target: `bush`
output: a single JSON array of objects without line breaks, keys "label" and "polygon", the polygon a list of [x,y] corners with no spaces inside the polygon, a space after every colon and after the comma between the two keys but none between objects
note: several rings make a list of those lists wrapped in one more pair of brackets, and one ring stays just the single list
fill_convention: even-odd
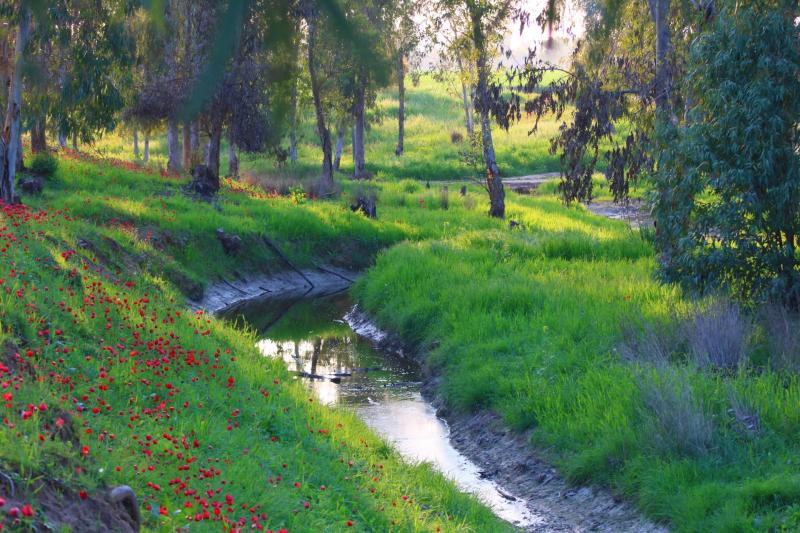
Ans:
[{"label": "bush", "polygon": [[58,163],[56,158],[51,154],[46,152],[44,153],[36,153],[31,159],[28,165],[30,171],[35,174],[42,176],[52,176],[58,168]]},{"label": "bush", "polygon": [[767,306],[762,313],[762,324],[768,339],[770,356],[769,365],[773,370],[800,373],[800,321],[783,306]]},{"label": "bush", "polygon": [[722,289],[747,302],[773,301],[800,308],[800,257],[798,250],[800,231],[800,142],[797,127],[800,110],[800,28],[793,19],[777,9],[742,8],[735,13],[721,12],[713,29],[698,37],[691,50],[686,78],[688,98],[694,105],[684,124],[675,128],[666,123],[659,134],[660,156],[655,181],[658,192],[654,208],[658,231],[656,242],[661,258],[663,278],[700,292]]},{"label": "bush", "polygon": [[694,361],[698,367],[704,369],[711,368],[729,370],[736,370],[746,362],[747,349],[752,332],[752,324],[741,312],[738,306],[729,302],[721,302],[717,301],[698,311],[685,325],[685,332]]},{"label": "bush", "polygon": [[451,143],[455,144],[459,144],[463,142],[464,140],[464,135],[457,131],[453,131],[450,136],[451,138]]},{"label": "bush", "polygon": [[702,455],[708,452],[712,445],[714,430],[712,417],[704,403],[693,390],[686,370],[666,367],[636,376],[643,404],[643,414],[647,424],[652,426],[644,434],[652,438],[656,447],[666,452],[675,452],[688,455]]}]

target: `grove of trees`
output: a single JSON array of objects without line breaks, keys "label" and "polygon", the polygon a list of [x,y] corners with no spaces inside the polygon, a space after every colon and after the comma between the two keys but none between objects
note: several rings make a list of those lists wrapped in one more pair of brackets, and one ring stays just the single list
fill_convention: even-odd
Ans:
[{"label": "grove of trees", "polygon": [[[0,95],[6,114],[0,144],[0,200],[15,203],[15,174],[23,163],[22,132],[29,132],[32,153],[47,151],[48,137],[64,148],[88,143],[123,124],[131,133],[137,158],[142,137],[147,160],[151,133],[166,130],[169,173],[190,172],[205,177],[199,191],[211,195],[220,188],[221,147],[227,138],[230,173],[237,174],[239,152],[271,152],[280,160],[297,161],[300,114],[306,105],[313,108],[323,190],[333,194],[345,142],[352,142],[354,180],[371,178],[365,141],[379,92],[395,86],[398,97],[396,157],[405,153],[406,77],[420,72],[422,56],[433,54],[463,101],[465,131],[479,143],[490,217],[505,217],[505,195],[492,128],[507,128],[528,113],[539,119],[554,112],[564,123],[550,145],[563,164],[560,191],[565,202],[592,201],[595,172],[603,170],[615,199],[622,202],[640,182],[650,190],[660,276],[700,292],[725,289],[746,300],[772,300],[800,307],[797,249],[800,220],[800,28],[800,10],[795,0],[585,0],[587,30],[567,67],[540,62],[534,48],[523,65],[506,64],[502,41],[509,27],[543,26],[550,30],[561,22],[564,0],[547,1],[543,13],[529,13],[519,0],[167,0],[147,3],[85,0],[47,2],[18,0],[0,5],[0,70],[7,89]],[[551,84],[542,84],[549,72],[561,74]]]}]

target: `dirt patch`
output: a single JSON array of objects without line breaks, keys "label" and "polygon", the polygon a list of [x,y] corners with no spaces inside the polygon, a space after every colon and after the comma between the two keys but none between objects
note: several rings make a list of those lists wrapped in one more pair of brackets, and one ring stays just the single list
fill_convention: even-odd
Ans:
[{"label": "dirt patch", "polygon": [[[5,504],[0,512],[0,523],[11,529],[22,523],[22,530],[39,531],[59,531],[69,528],[70,531],[90,533],[133,533],[139,531],[140,524],[123,502],[115,501],[112,490],[102,490],[95,493],[79,493],[55,480],[41,477],[26,484],[24,492],[15,484],[11,475],[3,472],[0,478],[0,494],[5,500]],[[33,516],[24,516],[23,511],[26,505],[30,505],[33,510]],[[11,511],[15,507],[17,511]]]},{"label": "dirt patch", "polygon": [[596,201],[586,204],[587,209],[593,213],[598,215],[617,220],[623,220],[628,222],[633,228],[652,227],[653,221],[642,200],[633,199],[623,203],[619,204],[608,201]]},{"label": "dirt patch", "polygon": [[[422,393],[437,409],[437,415],[448,423],[452,445],[481,468],[485,477],[497,483],[505,498],[524,500],[532,514],[544,518],[525,530],[533,532],[572,532],[595,531],[608,533],[627,532],[660,533],[668,531],[666,527],[657,525],[643,517],[631,504],[620,499],[604,488],[571,486],[559,476],[553,466],[546,462],[529,443],[530,435],[516,433],[505,427],[500,416],[489,411],[471,415],[462,415],[446,411],[436,393],[439,377],[429,374],[425,379]],[[400,338],[377,327],[367,314],[356,307],[344,318],[357,334],[371,341],[377,349],[406,358],[412,357],[424,366],[424,357],[407,349]]]}]

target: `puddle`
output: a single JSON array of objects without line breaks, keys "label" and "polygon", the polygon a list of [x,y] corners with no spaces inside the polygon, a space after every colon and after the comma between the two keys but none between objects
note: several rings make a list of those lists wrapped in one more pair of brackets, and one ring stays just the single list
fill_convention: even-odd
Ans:
[{"label": "puddle", "polygon": [[371,429],[385,438],[410,462],[427,462],[454,481],[462,491],[474,494],[504,520],[522,527],[531,527],[542,522],[542,518],[531,513],[524,501],[515,498],[492,481],[484,478],[479,467],[451,446],[449,428],[445,422],[436,416],[435,409],[421,395],[421,377],[415,364],[375,350],[371,341],[358,336],[342,319],[352,307],[348,297],[340,296],[304,300],[260,302],[236,310],[236,316],[243,316],[250,326],[262,332],[258,347],[265,356],[279,358],[315,393],[321,403],[350,407]]}]

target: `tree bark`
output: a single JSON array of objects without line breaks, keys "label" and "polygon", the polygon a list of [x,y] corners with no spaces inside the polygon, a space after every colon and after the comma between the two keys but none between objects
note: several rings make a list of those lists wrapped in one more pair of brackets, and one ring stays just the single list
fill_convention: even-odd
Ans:
[{"label": "tree bark", "polygon": [[144,140],[143,161],[145,162],[149,162],[149,158],[150,154],[149,146],[150,136],[149,131],[146,131],[144,136]]},{"label": "tree bark", "polygon": [[190,122],[184,122],[182,130],[183,137],[182,148],[182,162],[183,168],[187,169],[191,169],[191,127]]},{"label": "tree bark", "polygon": [[340,170],[341,158],[343,152],[344,142],[344,133],[345,135],[344,127],[340,125],[337,129],[337,133],[335,149],[333,165],[334,170],[338,171]]},{"label": "tree bark", "polygon": [[404,137],[405,115],[405,65],[404,60],[405,58],[403,53],[399,53],[398,56],[397,66],[398,88],[398,142],[395,152],[396,156],[402,155],[404,151]]},{"label": "tree bark", "polygon": [[207,166],[216,186],[217,191],[219,188],[220,162],[221,141],[223,131],[222,116],[215,116],[212,118],[208,149]]},{"label": "tree bark", "polygon": [[178,127],[177,123],[175,119],[169,118],[167,126],[168,156],[167,171],[176,173],[181,171],[181,151]]},{"label": "tree bark", "polygon": [[486,181],[490,199],[490,206],[489,215],[498,218],[505,218],[504,190],[494,149],[491,128],[491,119],[489,106],[488,83],[488,66],[486,62],[486,48],[482,25],[480,9],[472,2],[468,2],[472,28],[472,38],[476,53],[476,65],[478,78],[476,87],[478,108],[481,122],[481,133],[484,161],[486,169]]},{"label": "tree bark", "polygon": [[291,101],[291,117],[290,142],[289,157],[291,163],[296,163],[298,158],[297,133],[297,124],[298,120],[297,115],[297,106],[298,90],[297,85],[298,81],[296,76],[292,85]]},{"label": "tree bark", "polygon": [[669,22],[670,0],[648,0],[651,16],[654,23],[656,35],[656,70],[654,81],[655,102],[657,114],[671,118],[671,103],[672,79],[670,63],[671,41]]},{"label": "tree bark", "polygon": [[229,164],[229,175],[234,178],[239,178],[239,161],[237,155],[232,133],[229,130],[228,162]]},{"label": "tree bark", "polygon": [[42,153],[47,152],[46,126],[44,117],[38,117],[35,121],[31,130],[31,153]]},{"label": "tree bark", "polygon": [[191,156],[190,163],[192,167],[201,160],[199,150],[200,152],[200,143],[199,122],[197,118],[191,122],[190,129],[190,141],[191,149],[190,147]]},{"label": "tree bark", "polygon": [[140,151],[138,133],[138,129],[134,128],[133,133],[133,140],[134,156],[137,161],[140,157]]},{"label": "tree bark", "polygon": [[65,133],[61,131],[59,131],[58,136],[58,143],[61,149],[63,149],[67,148],[67,139]]},{"label": "tree bark", "polygon": [[22,71],[21,67],[25,48],[30,32],[30,13],[26,3],[22,3],[20,19],[17,31],[14,56],[15,66],[10,88],[3,135],[0,145],[3,166],[0,170],[0,200],[9,204],[17,200],[14,189],[20,143],[20,117],[22,102]]},{"label": "tree bark", "polygon": [[316,22],[313,18],[309,18],[308,23],[308,57],[309,73],[316,116],[318,134],[322,145],[323,156],[322,173],[323,186],[328,190],[332,190],[334,185],[333,178],[333,168],[330,132],[326,125],[321,93],[321,83],[318,77],[315,54],[317,29]]},{"label": "tree bark", "polygon": [[358,75],[353,112],[354,123],[353,136],[354,179],[364,179],[368,178],[365,166],[365,118],[366,96],[366,83],[365,74],[363,70]]}]

